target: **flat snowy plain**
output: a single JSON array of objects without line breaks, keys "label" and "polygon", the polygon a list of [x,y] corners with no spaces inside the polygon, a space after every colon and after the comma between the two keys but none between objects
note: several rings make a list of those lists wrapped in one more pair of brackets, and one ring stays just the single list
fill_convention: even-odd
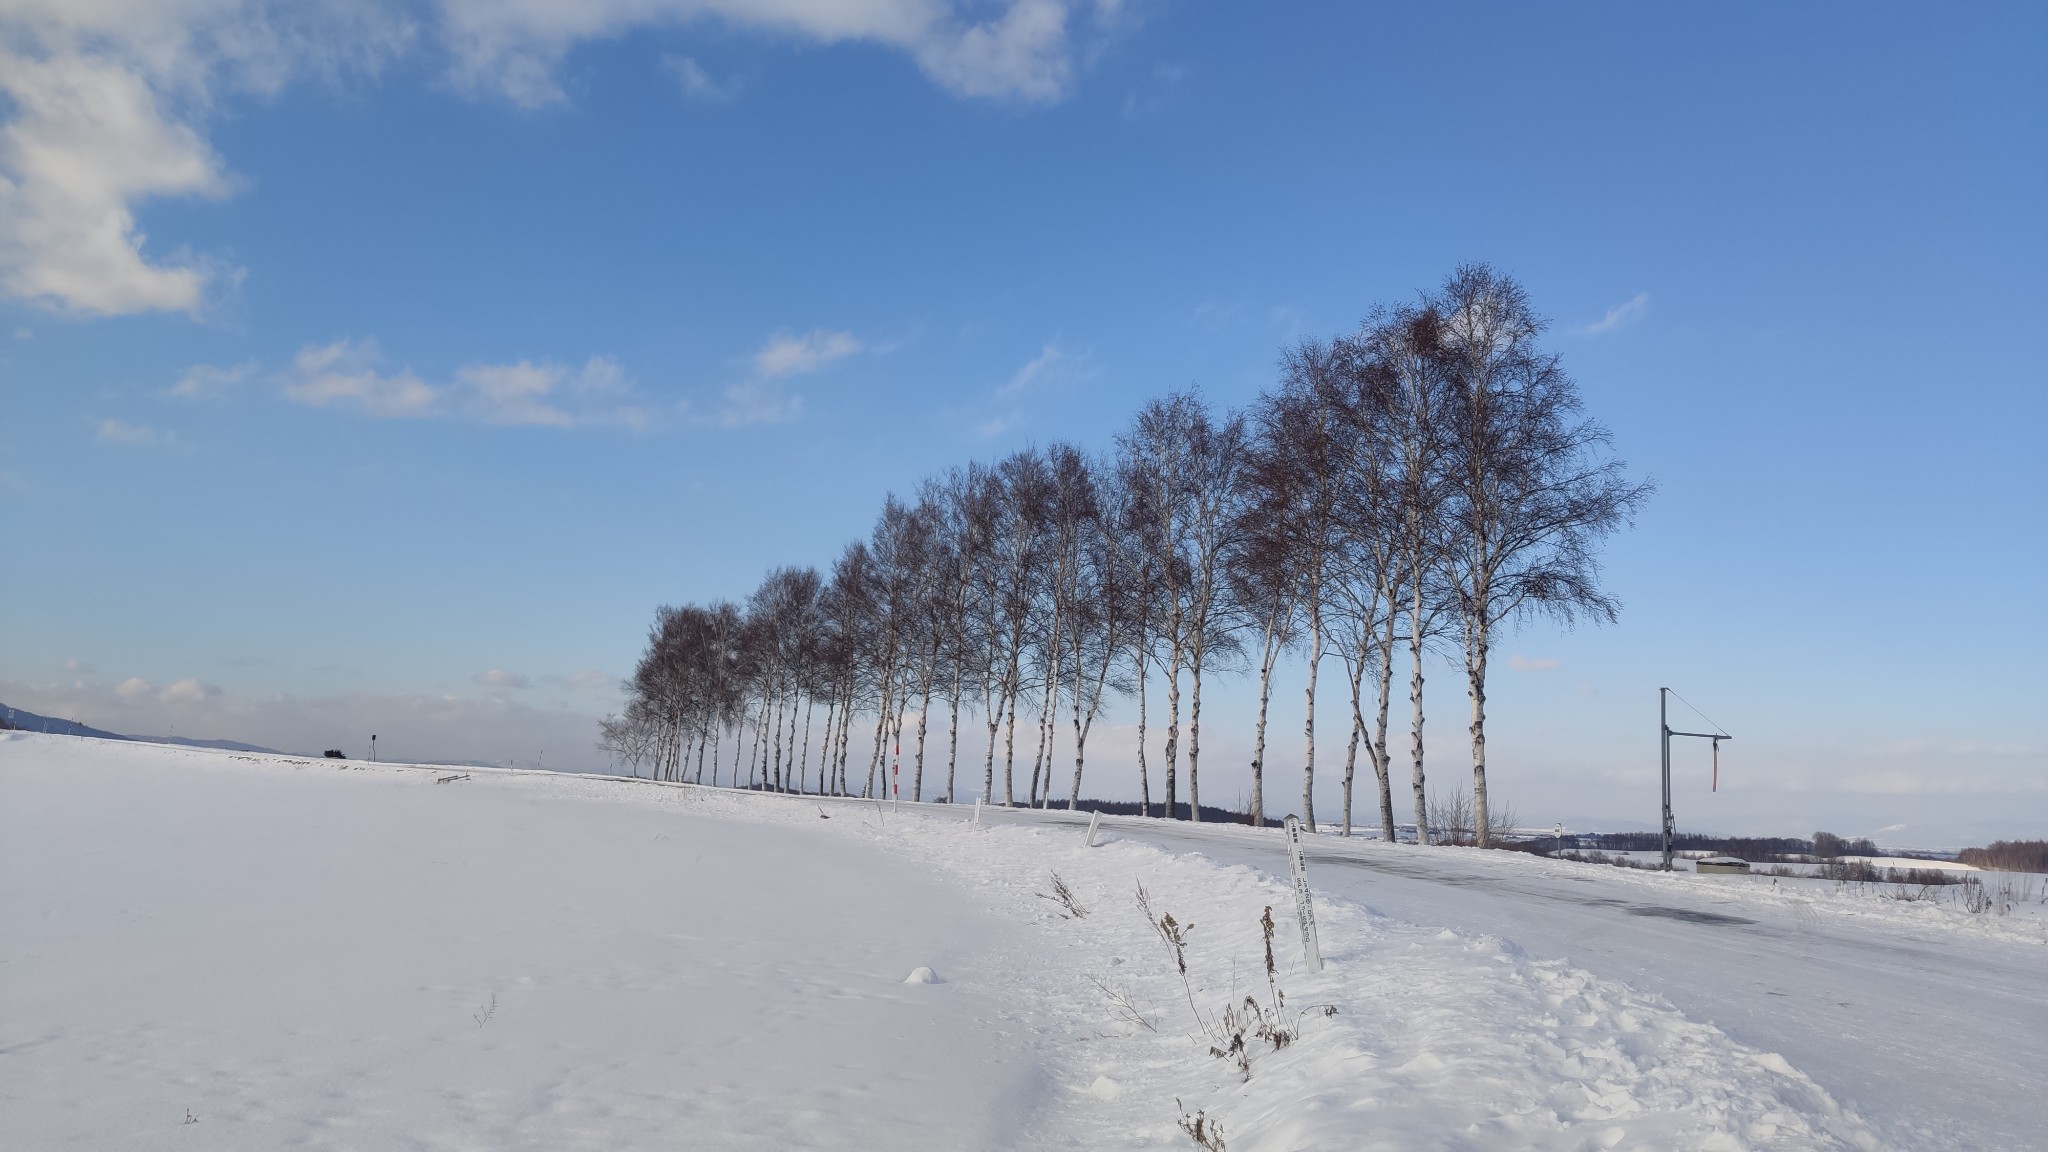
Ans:
[{"label": "flat snowy plain", "polygon": [[[1759,878],[1665,876],[1501,854],[1314,838],[1310,863],[1326,969],[1305,972],[1277,833],[1107,818],[1092,850],[1075,815],[955,808],[775,797],[598,777],[366,764],[0,733],[0,1133],[20,1149],[1193,1148],[1179,1120],[1200,1111],[1232,1149],[2039,1148],[2048,1070],[2048,921],[2030,909],[1998,918]],[[1288,1046],[1254,1042],[1249,1080],[1202,1035],[1231,1004],[1271,1004],[1258,917],[1270,905]],[[1141,882],[1155,911],[1187,924],[1186,977],[1134,901]],[[1043,897],[1056,871],[1089,914],[1077,919]],[[923,965],[941,982],[905,983]]]}]

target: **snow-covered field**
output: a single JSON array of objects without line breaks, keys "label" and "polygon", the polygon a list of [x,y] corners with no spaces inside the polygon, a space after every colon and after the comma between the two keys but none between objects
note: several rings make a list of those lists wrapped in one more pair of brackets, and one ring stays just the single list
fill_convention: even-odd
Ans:
[{"label": "snow-covered field", "polygon": [[[1825,1083],[1780,1048],[1749,1043],[1677,1003],[1698,982],[1709,996],[1741,997],[1753,973],[1696,974],[1678,985],[1590,970],[1529,932],[1527,885],[1553,884],[1619,909],[1683,904],[1654,886],[1705,881],[1501,855],[1315,841],[1311,862],[1326,969],[1306,972],[1275,834],[1111,819],[1091,850],[1073,816],[990,811],[978,827],[967,810],[746,795],[601,778],[304,760],[10,733],[0,736],[0,1131],[8,1148],[1194,1148],[1180,1121],[1199,1112],[1231,1149],[2025,1147],[2002,1128],[1946,1129],[1831,1070]],[[1860,910],[1830,892],[1793,898],[1741,878],[1711,899],[1769,902],[1953,951],[1960,980],[1974,962],[2048,965],[2037,923],[1953,934],[1918,910]],[[1996,1001],[1972,1034],[2013,1030],[2022,1100],[2048,1080],[2024,1046],[2048,1013],[2048,989],[2035,979],[2030,1002]],[[1210,1055],[1225,1012],[1249,999],[1295,1037],[1283,1047],[1250,1036],[1250,1068]],[[1410,902],[1396,871],[1419,859],[1479,880],[1437,885],[1456,900]],[[1134,897],[1142,883],[1153,911],[1186,926],[1186,976]],[[1905,1044],[1938,1023],[1901,1021],[1897,1036],[1838,1038],[1873,1050]],[[1272,908],[1276,975],[1269,986],[1260,919]],[[1047,900],[1057,872],[1087,915]],[[1823,950],[1837,937],[1819,930],[1800,946]],[[920,966],[940,982],[904,982]]]}]

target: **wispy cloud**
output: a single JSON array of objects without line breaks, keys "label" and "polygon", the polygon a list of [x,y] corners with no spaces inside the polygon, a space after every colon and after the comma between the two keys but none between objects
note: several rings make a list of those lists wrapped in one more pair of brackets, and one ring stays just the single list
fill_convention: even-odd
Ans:
[{"label": "wispy cloud", "polygon": [[756,373],[763,378],[774,378],[815,372],[831,363],[863,351],[863,344],[849,332],[817,329],[801,335],[780,333],[772,337],[752,358]]},{"label": "wispy cloud", "polygon": [[1042,344],[1038,352],[990,390],[985,400],[965,404],[950,414],[963,423],[973,439],[991,440],[1011,432],[1027,423],[1029,405],[1022,400],[1028,395],[1063,389],[1096,376],[1099,370],[1089,351],[1071,351],[1056,337]]},{"label": "wispy cloud", "polygon": [[511,6],[490,0],[444,0],[443,33],[454,55],[456,84],[474,91],[495,91],[520,105],[541,106],[567,98],[554,77],[560,62],[577,44],[614,38],[642,28],[709,18],[737,28],[825,43],[867,42],[909,54],[931,80],[954,95],[1042,103],[1060,100],[1070,90],[1075,69],[1072,18],[1078,15],[1089,33],[1106,34],[1112,22],[1097,13],[1119,11],[1122,5],[1070,3],[1066,0],[1010,0],[1001,6],[926,0],[871,0],[865,3],[784,3],[764,5],[755,0],[539,0]]},{"label": "wispy cloud", "polygon": [[794,420],[807,409],[803,395],[793,392],[786,383],[789,378],[817,373],[837,362],[863,352],[877,351],[850,332],[820,328],[803,333],[778,332],[748,358],[749,377],[724,387],[714,422],[729,428]]},{"label": "wispy cloud", "polygon": [[972,433],[978,439],[993,439],[1000,436],[1023,423],[1023,414],[1021,410],[1012,409],[979,422],[973,426]]},{"label": "wispy cloud", "polygon": [[997,388],[996,395],[1003,397],[1015,396],[1027,391],[1035,385],[1060,374],[1061,369],[1071,363],[1071,357],[1055,342],[1048,342],[1042,348],[1039,354],[1021,367],[1003,384]]},{"label": "wispy cloud", "polygon": [[723,103],[731,101],[739,95],[742,86],[737,77],[724,82],[717,81],[694,58],[666,52],[662,57],[662,67],[674,76],[689,100],[710,103]]},{"label": "wispy cloud", "polygon": [[576,690],[590,691],[611,689],[620,683],[615,676],[593,669],[586,669],[568,675],[550,674],[540,677],[540,682],[548,685]]},{"label": "wispy cloud", "polygon": [[190,677],[181,679],[161,688],[139,677],[131,677],[116,685],[114,692],[120,700],[131,703],[152,700],[162,704],[175,706],[200,703],[221,695],[222,688]]},{"label": "wispy cloud", "polygon": [[1070,386],[1092,380],[1101,372],[1091,350],[1069,350],[1058,336],[1043,344],[1038,354],[1015,371],[994,393],[1000,398],[1014,398],[1028,393]]},{"label": "wispy cloud", "polygon": [[1163,111],[1170,103],[1186,73],[1185,65],[1159,63],[1154,65],[1144,83],[1127,91],[1121,110],[1125,120],[1140,120],[1149,118]]},{"label": "wispy cloud", "polygon": [[307,406],[352,408],[383,418],[420,417],[433,414],[439,400],[438,392],[406,368],[394,373],[383,373],[373,366],[380,357],[374,340],[355,342],[345,340],[326,345],[307,346],[298,353],[281,389],[286,397]]},{"label": "wispy cloud", "polygon": [[609,357],[593,356],[578,368],[551,361],[472,364],[457,369],[448,383],[431,383],[407,368],[389,371],[374,340],[346,341],[305,347],[278,380],[283,396],[310,407],[347,409],[387,419],[450,417],[499,426],[571,427],[602,424],[642,427],[649,422],[647,411],[631,403],[632,388],[621,367]]},{"label": "wispy cloud", "polygon": [[1517,671],[1545,671],[1555,669],[1561,665],[1557,658],[1537,657],[1530,657],[1519,654],[1512,654],[1508,661],[1510,669]]},{"label": "wispy cloud", "polygon": [[105,419],[96,428],[96,438],[104,443],[135,447],[143,447],[157,444],[165,438],[163,434],[150,427],[132,424],[116,419]]},{"label": "wispy cloud", "polygon": [[477,683],[496,688],[525,689],[531,686],[531,680],[523,674],[494,668],[478,674],[473,678]]},{"label": "wispy cloud", "polygon": [[1648,292],[1639,292],[1629,300],[1608,309],[1603,318],[1585,326],[1581,331],[1587,335],[1597,335],[1627,326],[1641,319],[1646,313],[1650,298]]},{"label": "wispy cloud", "polygon": [[1244,309],[1243,301],[1224,301],[1211,298],[1196,306],[1189,315],[1190,323],[1207,328],[1220,328],[1237,323],[1241,319]]},{"label": "wispy cloud", "polygon": [[523,360],[512,364],[471,366],[456,370],[455,404],[488,424],[567,427],[596,422],[642,424],[645,416],[637,409],[619,404],[630,389],[622,369],[610,358],[594,355],[576,370],[554,362],[535,363]]},{"label": "wispy cloud", "polygon": [[168,391],[169,395],[183,399],[216,399],[224,396],[252,376],[259,367],[254,361],[225,367],[202,364],[193,365],[184,372]]},{"label": "wispy cloud", "polygon": [[222,689],[215,685],[204,683],[195,678],[185,678],[166,686],[158,695],[160,702],[171,705],[194,704],[222,694]]},{"label": "wispy cloud", "polygon": [[729,429],[757,424],[786,422],[802,415],[806,408],[803,396],[789,392],[778,380],[753,378],[724,388],[717,421]]}]

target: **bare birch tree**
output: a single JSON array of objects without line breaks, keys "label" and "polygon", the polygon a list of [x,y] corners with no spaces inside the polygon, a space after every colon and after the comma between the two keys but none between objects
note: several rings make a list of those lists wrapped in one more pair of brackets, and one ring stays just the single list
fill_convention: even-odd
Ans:
[{"label": "bare birch tree", "polygon": [[1627,479],[1622,462],[1610,456],[1608,431],[1582,416],[1577,388],[1555,357],[1535,345],[1544,327],[1517,283],[1483,264],[1457,268],[1438,294],[1439,353],[1448,390],[1447,542],[1442,561],[1458,618],[1471,711],[1473,825],[1481,848],[1490,842],[1485,711],[1488,660],[1495,629],[1526,611],[1540,611],[1567,622],[1582,615],[1612,621],[1619,605],[1598,589],[1597,543],[1628,520],[1651,487]]}]

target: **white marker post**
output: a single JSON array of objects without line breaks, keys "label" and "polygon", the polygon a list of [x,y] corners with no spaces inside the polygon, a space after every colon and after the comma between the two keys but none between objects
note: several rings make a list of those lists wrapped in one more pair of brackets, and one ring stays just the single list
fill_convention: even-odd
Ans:
[{"label": "white marker post", "polygon": [[1100,819],[1100,810],[1091,813],[1091,817],[1088,827],[1086,841],[1086,846],[1090,848],[1095,846]]},{"label": "white marker post", "polygon": [[1284,823],[1297,911],[1306,959],[1311,972],[1320,972],[1322,967],[1318,938],[1304,862],[1301,826],[1296,817],[1289,815]]},{"label": "white marker post", "polygon": [[981,797],[977,796],[974,811],[972,824],[977,827],[980,826],[981,820],[983,801]]}]

